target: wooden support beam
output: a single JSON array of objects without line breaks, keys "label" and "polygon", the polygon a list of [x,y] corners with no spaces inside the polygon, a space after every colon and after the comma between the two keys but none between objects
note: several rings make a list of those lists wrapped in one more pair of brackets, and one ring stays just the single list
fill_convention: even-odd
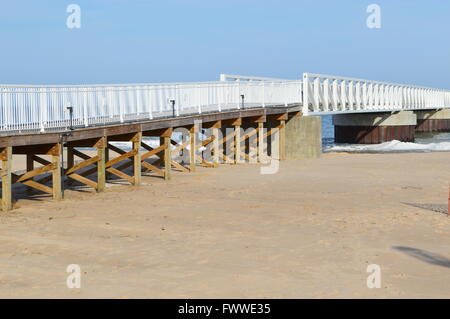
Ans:
[{"label": "wooden support beam", "polygon": [[45,159],[40,157],[41,156],[33,155],[32,157],[33,161],[35,161],[43,165],[47,165],[51,164],[51,162]]},{"label": "wooden support beam", "polygon": [[54,193],[53,188],[51,188],[38,182],[30,180],[28,180],[21,183],[31,187],[39,190],[48,194],[53,195],[54,195]]},{"label": "wooden support beam", "polygon": [[127,180],[132,184],[134,183],[134,179],[133,177],[126,174],[121,171],[120,170],[113,167],[108,167],[110,168],[105,169],[109,172],[117,176]]},{"label": "wooden support beam", "polygon": [[110,160],[105,164],[106,168],[108,168],[120,162],[133,156],[135,156],[136,152],[135,150],[131,150],[133,151],[126,152],[123,154],[111,160]]},{"label": "wooden support beam", "polygon": [[[26,168],[27,172],[33,171],[34,169],[34,158],[32,158],[36,155],[30,154],[26,154]],[[31,187],[27,187],[26,191],[28,192],[26,193],[30,193],[32,189]]]},{"label": "wooden support beam", "polygon": [[164,151],[164,165],[165,171],[164,176],[165,180],[170,180],[171,178],[171,166],[172,162],[171,157],[171,147],[170,149],[171,142],[171,138],[170,136],[166,136],[160,138],[161,145],[165,145],[166,147]]},{"label": "wooden support beam", "polygon": [[54,167],[52,174],[52,180],[53,198],[56,200],[61,200],[62,198],[62,190],[61,185],[62,187],[61,165],[61,154],[62,148],[60,142],[53,147],[53,148],[51,152],[52,158],[52,163]]},{"label": "wooden support beam", "polygon": [[29,171],[21,175],[20,176],[13,173],[12,174],[12,184],[21,182],[32,179],[34,177],[40,175],[49,171],[53,171],[56,167],[54,163],[50,163],[50,164],[41,167],[31,171]]},{"label": "wooden support beam", "polygon": [[89,186],[95,189],[99,188],[98,187],[98,184],[95,182],[78,174],[74,173],[68,175],[68,177],[75,180],[80,182],[81,183]]},{"label": "wooden support beam", "polygon": [[264,123],[262,122],[258,122],[258,127],[257,129],[258,133],[258,137],[257,156],[257,160],[259,163],[263,162],[264,150]]},{"label": "wooden support beam", "polygon": [[96,144],[97,148],[97,156],[98,160],[97,167],[97,192],[103,192],[105,191],[106,183],[106,172],[105,151],[107,143],[106,138],[107,137],[102,137],[99,142],[99,143]]},{"label": "wooden support beam", "polygon": [[[106,169],[106,164],[109,160],[110,158],[109,149],[107,141],[107,138],[105,138],[106,145],[105,150],[105,171]],[[110,173],[107,171],[106,170],[105,176],[105,180],[108,180],[110,177]]]},{"label": "wooden support beam", "polygon": [[234,148],[234,163],[237,164],[241,163],[241,126],[236,124],[235,129]]},{"label": "wooden support beam", "polygon": [[133,163],[134,177],[133,184],[138,187],[141,183],[141,159],[140,150],[142,139],[142,134],[143,133],[139,132],[132,138],[133,148],[133,150],[135,153],[133,157]]},{"label": "wooden support beam", "polygon": [[159,175],[163,177],[164,177],[165,174],[164,171],[153,165],[147,162],[143,161],[142,161],[141,165],[147,169],[147,171],[153,171]]},{"label": "wooden support beam", "polygon": [[165,150],[166,146],[164,145],[159,146],[158,148],[154,149],[144,143],[141,143],[141,147],[142,145],[145,149],[149,150],[148,152],[141,155],[141,160],[147,159],[148,158],[154,155],[156,155],[160,158],[164,156],[160,156],[159,153],[163,152]]},{"label": "wooden support beam", "polygon": [[97,155],[75,165],[69,168],[64,173],[68,175],[76,171],[86,167],[93,164],[97,163],[99,160],[99,156]]},{"label": "wooden support beam", "polygon": [[9,146],[2,149],[0,153],[0,157],[2,161],[2,211],[8,211],[12,209],[12,188],[11,177],[12,155],[12,147]]},{"label": "wooden support beam", "polygon": [[173,166],[178,169],[184,172],[189,172],[189,169],[188,169],[182,165],[178,163],[177,162],[172,160],[171,162],[172,166]]}]

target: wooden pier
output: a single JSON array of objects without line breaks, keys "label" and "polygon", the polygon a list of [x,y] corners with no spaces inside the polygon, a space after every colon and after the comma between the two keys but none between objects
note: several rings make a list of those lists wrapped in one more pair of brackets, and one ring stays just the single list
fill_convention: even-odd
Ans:
[{"label": "wooden pier", "polygon": [[[56,200],[63,200],[63,190],[77,182],[99,192],[104,192],[107,180],[115,178],[136,186],[140,186],[142,173],[151,173],[167,180],[171,180],[171,171],[175,169],[184,172],[194,172],[197,165],[214,168],[221,163],[238,163],[252,158],[257,162],[275,146],[270,144],[268,137],[276,132],[279,136],[279,159],[285,159],[285,133],[286,121],[293,117],[301,115],[299,111],[286,107],[260,108],[145,121],[105,126],[101,126],[62,131],[28,134],[20,134],[0,137],[2,204],[3,212],[13,209],[14,198],[13,185],[20,183],[27,186],[30,191],[39,191],[50,195]],[[26,155],[26,171],[20,174],[12,171],[15,155]],[[183,138],[180,144],[172,139],[172,135],[179,127],[188,131],[187,138]],[[160,145],[155,148],[142,141],[147,137],[159,137]],[[173,154],[188,154],[188,163],[175,161]],[[115,142],[130,142],[132,146],[130,151],[111,144]],[[240,134],[243,127],[254,127],[253,132]],[[209,151],[212,156],[206,157],[200,149]],[[206,131],[210,136],[201,138]],[[86,152],[86,147],[92,151]]]}]

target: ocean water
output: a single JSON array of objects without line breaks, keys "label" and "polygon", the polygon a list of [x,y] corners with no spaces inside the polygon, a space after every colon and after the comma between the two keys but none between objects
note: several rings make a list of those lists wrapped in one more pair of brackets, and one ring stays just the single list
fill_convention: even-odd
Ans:
[{"label": "ocean water", "polygon": [[323,148],[323,152],[337,152],[360,153],[388,153],[411,152],[441,152],[450,151],[450,133],[416,133],[416,139],[414,143],[408,142],[401,142],[396,140],[379,144],[334,144],[334,129],[331,115],[327,115],[322,117],[322,126]]},{"label": "ocean water", "polygon": [[[402,142],[396,140],[384,143],[367,145],[363,144],[338,144],[334,143],[334,128],[331,115],[322,116],[322,144],[323,152],[337,152],[360,153],[388,153],[411,152],[450,152],[450,133],[416,133],[416,140],[414,143]],[[142,140],[152,147],[155,148],[159,146],[159,138],[155,137],[145,138]],[[113,144],[126,150],[131,150],[131,142],[113,142]],[[174,133],[173,139],[180,143],[181,135]]]}]

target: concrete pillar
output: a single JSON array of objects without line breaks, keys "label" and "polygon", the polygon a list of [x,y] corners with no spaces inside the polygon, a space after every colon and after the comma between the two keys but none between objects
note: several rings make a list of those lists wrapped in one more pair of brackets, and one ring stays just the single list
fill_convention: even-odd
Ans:
[{"label": "concrete pillar", "polygon": [[398,112],[380,113],[339,114],[333,116],[333,123],[335,126],[335,139],[336,143],[371,144],[375,144],[395,140],[406,142],[414,142],[415,133],[415,127],[417,123],[417,118],[413,111],[402,111]]},{"label": "concrete pillar", "polygon": [[442,110],[433,110],[415,111],[417,118],[416,132],[429,132],[438,131],[442,132],[443,131],[450,132],[450,109],[444,109]]},{"label": "concrete pillar", "polygon": [[320,157],[322,150],[321,118],[314,116],[295,116],[288,119],[285,124],[285,153],[286,159],[318,158]]}]

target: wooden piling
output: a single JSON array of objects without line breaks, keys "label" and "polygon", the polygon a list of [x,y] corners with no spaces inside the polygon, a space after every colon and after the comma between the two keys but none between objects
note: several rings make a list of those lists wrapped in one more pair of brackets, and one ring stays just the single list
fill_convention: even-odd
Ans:
[{"label": "wooden piling", "polygon": [[106,137],[104,137],[96,144],[97,148],[97,154],[98,158],[97,167],[97,192],[102,192],[105,190],[106,184],[106,169],[105,165],[106,161]]},{"label": "wooden piling", "polygon": [[52,156],[52,163],[54,167],[52,171],[52,181],[53,199],[57,200],[61,200],[62,198],[62,190],[61,185],[62,187],[61,165],[61,154],[62,148],[60,143],[58,143],[52,148],[50,152]]},{"label": "wooden piling", "polygon": [[235,131],[234,150],[234,162],[235,164],[239,164],[241,161],[241,126],[239,125],[235,125],[234,127]]},{"label": "wooden piling", "polygon": [[8,211],[12,209],[12,184],[11,177],[12,155],[12,147],[8,146],[1,151],[0,155],[2,162],[2,168],[1,172],[2,178],[2,211]]},{"label": "wooden piling", "polygon": [[140,150],[142,138],[142,133],[140,132],[134,136],[132,140],[133,146],[133,151],[135,151],[135,155],[133,157],[134,180],[134,185],[138,187],[141,183],[141,159]]},{"label": "wooden piling", "polygon": [[165,145],[164,156],[164,166],[165,172],[164,176],[165,180],[170,180],[171,178],[171,167],[172,163],[171,156],[171,137],[169,136],[165,136],[160,138],[162,146],[163,145]]},{"label": "wooden piling", "polygon": [[257,127],[258,133],[257,131],[258,137],[257,156],[257,162],[260,163],[262,162],[264,154],[264,123],[262,122],[258,122],[258,129]]},{"label": "wooden piling", "polygon": [[197,142],[196,142],[198,130],[198,125],[196,124],[190,128],[189,136],[190,134],[190,172],[195,172],[196,167],[197,147]]}]

